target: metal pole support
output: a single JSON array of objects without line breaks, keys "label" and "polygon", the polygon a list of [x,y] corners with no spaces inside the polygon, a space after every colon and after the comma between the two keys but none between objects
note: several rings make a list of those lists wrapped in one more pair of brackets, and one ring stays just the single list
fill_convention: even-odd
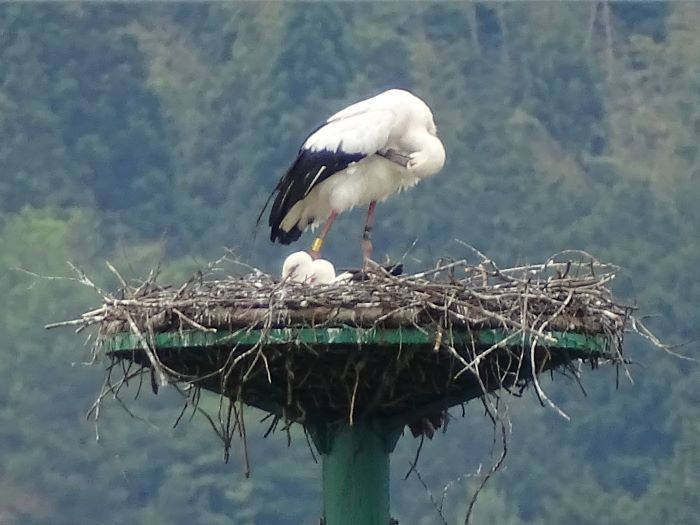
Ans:
[{"label": "metal pole support", "polygon": [[328,450],[322,453],[323,483],[323,505],[325,525],[390,525],[390,508],[389,475],[390,455],[398,436],[392,434],[384,435],[366,425],[336,427],[330,437]]}]

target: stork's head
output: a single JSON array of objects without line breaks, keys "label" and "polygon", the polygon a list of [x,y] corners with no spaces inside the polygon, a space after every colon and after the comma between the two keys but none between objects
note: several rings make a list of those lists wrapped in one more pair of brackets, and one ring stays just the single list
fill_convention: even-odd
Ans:
[{"label": "stork's head", "polygon": [[309,280],[310,284],[329,284],[335,281],[336,275],[334,266],[331,262],[323,259],[318,259],[313,261],[311,266],[312,270],[312,274]]},{"label": "stork's head", "polygon": [[421,121],[430,135],[437,136],[437,127],[435,123],[434,117],[432,112],[428,105],[421,99],[417,97],[414,97],[417,102],[414,106],[414,110],[417,114],[416,113],[416,118]]},{"label": "stork's head", "polygon": [[431,112],[427,128],[428,132],[433,136],[437,136],[437,127],[435,123],[434,119]]},{"label": "stork's head", "polygon": [[284,261],[282,271],[282,279],[297,282],[304,282],[310,279],[313,273],[312,264],[313,261],[310,255],[304,251],[291,253]]},{"label": "stork's head", "polygon": [[397,107],[402,112],[409,112],[411,120],[415,123],[419,123],[424,126],[431,135],[436,136],[437,131],[432,112],[427,104],[422,99],[411,92],[403,89],[390,89],[374,98],[390,101],[390,104]]}]

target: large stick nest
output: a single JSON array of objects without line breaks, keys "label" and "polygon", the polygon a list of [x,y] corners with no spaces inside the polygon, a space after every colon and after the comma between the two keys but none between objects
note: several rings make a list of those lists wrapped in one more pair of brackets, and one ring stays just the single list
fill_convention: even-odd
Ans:
[{"label": "large stick nest", "polygon": [[559,261],[553,258],[544,263],[501,270],[489,259],[476,266],[469,265],[466,260],[450,261],[440,260],[433,269],[414,274],[395,276],[377,266],[360,278],[322,286],[285,282],[257,270],[244,275],[209,278],[221,271],[210,267],[207,273],[200,272],[179,287],[157,285],[155,272],[144,282],[132,287],[120,277],[122,287],[116,295],[102,293],[105,304],[68,323],[85,326],[99,325],[101,337],[134,330],[162,332],[195,329],[209,331],[304,325],[318,327],[345,325],[364,327],[424,326],[439,320],[444,327],[500,328],[538,335],[543,330],[576,331],[594,334],[604,333],[615,339],[620,338],[631,311],[630,307],[615,300],[609,286],[617,268],[592,259]]},{"label": "large stick nest", "polygon": [[[439,261],[433,269],[414,274],[394,276],[377,266],[363,275],[364,279],[319,286],[284,282],[253,268],[243,275],[230,275],[219,268],[222,259],[178,287],[159,285],[154,271],[145,281],[129,284],[110,266],[123,285],[116,295],[102,291],[82,273],[80,279],[100,293],[104,304],[74,320],[50,326],[77,325],[79,331],[97,325],[96,356],[115,334],[130,333],[138,342],[132,350],[110,353],[112,361],[102,396],[115,395],[127,382],[150,373],[153,389],[170,382],[187,394],[189,403],[196,405],[200,388],[216,391],[230,404],[227,420],[219,413],[219,432],[228,444],[234,431],[242,432],[241,403],[252,404],[274,412],[273,429],[280,422],[349,421],[378,416],[396,427],[427,418],[428,434],[441,420],[431,416],[455,404],[504,388],[518,391],[533,383],[540,400],[557,409],[537,383],[537,372],[556,368],[578,379],[577,361],[586,360],[594,366],[603,361],[624,365],[622,342],[627,327],[640,331],[630,307],[616,300],[609,287],[617,269],[580,252],[566,252],[539,264],[502,269],[486,258],[474,266],[465,260]],[[392,328],[415,329],[435,335],[428,349],[409,353],[400,344],[363,351],[356,344],[331,352],[321,345],[265,343],[265,335],[277,328],[311,327],[320,330],[344,326],[367,330]],[[254,344],[218,344],[209,348],[161,349],[155,342],[157,333],[186,331],[241,334],[257,331],[261,341]],[[570,333],[603,336],[605,351],[558,351],[551,333]],[[457,344],[456,333],[476,334],[483,329],[501,329],[507,339],[485,346],[472,337],[470,343]],[[119,380],[112,376],[119,369]]]}]

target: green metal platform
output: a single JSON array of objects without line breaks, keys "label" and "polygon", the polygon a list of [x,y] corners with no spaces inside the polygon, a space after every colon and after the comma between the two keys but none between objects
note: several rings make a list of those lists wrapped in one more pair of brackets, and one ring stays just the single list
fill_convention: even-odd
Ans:
[{"label": "green metal platform", "polygon": [[[258,329],[250,330],[205,332],[197,330],[188,330],[173,332],[161,332],[154,334],[155,346],[160,349],[180,349],[229,345],[252,346],[260,342],[276,345],[319,345],[330,351],[340,348],[344,350],[350,345],[356,346],[359,351],[364,346],[404,345],[410,347],[434,346],[437,335],[436,330],[401,327],[391,328],[361,328],[345,326],[318,329],[310,327]],[[538,345],[565,350],[581,351],[586,354],[604,355],[610,352],[610,342],[603,334],[587,334],[576,332],[545,331],[548,339],[537,343]],[[452,340],[455,345],[474,342],[481,346],[489,346],[501,342],[509,346],[518,346],[531,343],[531,338],[509,340],[513,333],[503,329],[459,330],[452,331]],[[141,348],[139,338],[131,333],[118,333],[107,338],[104,343],[104,348],[107,353],[129,351]]]}]

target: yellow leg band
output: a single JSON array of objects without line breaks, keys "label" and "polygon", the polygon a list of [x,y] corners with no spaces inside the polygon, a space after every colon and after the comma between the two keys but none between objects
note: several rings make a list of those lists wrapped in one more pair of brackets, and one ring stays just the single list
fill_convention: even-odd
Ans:
[{"label": "yellow leg band", "polygon": [[313,242],[311,247],[311,251],[316,252],[320,252],[320,250],[323,244],[323,239],[319,237],[317,237]]}]

